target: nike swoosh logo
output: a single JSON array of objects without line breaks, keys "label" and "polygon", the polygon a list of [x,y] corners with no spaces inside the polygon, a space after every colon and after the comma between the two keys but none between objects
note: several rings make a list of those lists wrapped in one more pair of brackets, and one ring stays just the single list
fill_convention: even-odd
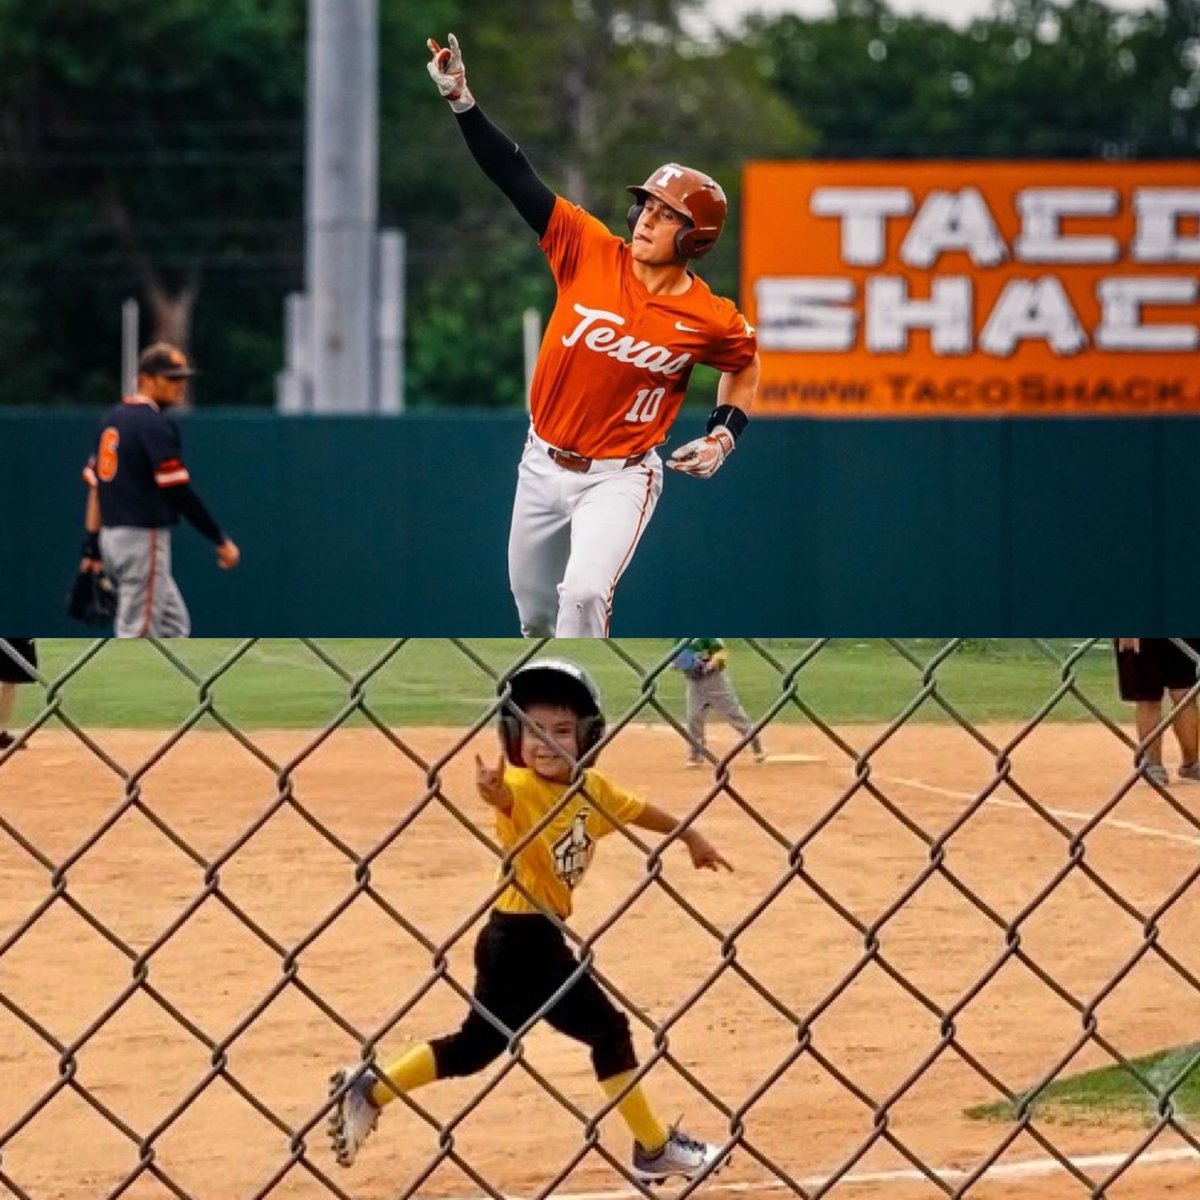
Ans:
[{"label": "nike swoosh logo", "polygon": [[677,321],[675,324],[675,329],[683,332],[700,333],[701,329],[689,326]]}]

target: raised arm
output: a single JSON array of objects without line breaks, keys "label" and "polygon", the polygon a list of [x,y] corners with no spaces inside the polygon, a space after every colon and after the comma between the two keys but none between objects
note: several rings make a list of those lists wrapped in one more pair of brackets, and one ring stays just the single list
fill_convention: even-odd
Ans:
[{"label": "raised arm", "polygon": [[509,814],[513,805],[513,796],[512,791],[505,778],[505,756],[501,754],[498,764],[493,768],[484,763],[480,756],[476,753],[476,786],[481,799],[503,814]]},{"label": "raised arm", "polygon": [[487,176],[505,194],[521,216],[540,238],[545,234],[555,203],[555,195],[542,181],[516,143],[491,122],[483,113],[467,86],[463,62],[457,38],[449,34],[449,48],[442,48],[432,37],[427,43],[432,55],[427,68],[440,93],[448,102],[456,115],[460,130],[473,157]]}]

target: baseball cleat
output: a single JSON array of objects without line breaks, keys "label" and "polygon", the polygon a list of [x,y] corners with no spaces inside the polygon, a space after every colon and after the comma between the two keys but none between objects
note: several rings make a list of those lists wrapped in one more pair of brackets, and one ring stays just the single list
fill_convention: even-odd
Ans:
[{"label": "baseball cleat", "polygon": [[1200,763],[1189,763],[1181,765],[1178,769],[1178,776],[1180,780],[1194,782],[1200,782]]},{"label": "baseball cleat", "polygon": [[690,1182],[707,1173],[716,1174],[729,1162],[730,1153],[719,1146],[694,1140],[676,1127],[671,1127],[667,1141],[657,1152],[651,1153],[635,1141],[632,1173],[640,1183],[648,1185],[663,1183],[675,1176]]},{"label": "baseball cleat", "polygon": [[699,768],[705,766],[705,760],[700,758],[690,758],[690,757],[685,760],[683,767],[690,769]]},{"label": "baseball cleat", "polygon": [[328,1118],[328,1132],[335,1159],[340,1166],[349,1167],[353,1164],[361,1147],[376,1127],[380,1110],[371,1100],[372,1076],[368,1071],[353,1079],[356,1066],[337,1070],[330,1078],[329,1097],[337,1101]]},{"label": "baseball cleat", "polygon": [[754,762],[757,764],[761,764],[767,761],[768,755],[766,751],[762,748],[758,748],[753,751]]}]

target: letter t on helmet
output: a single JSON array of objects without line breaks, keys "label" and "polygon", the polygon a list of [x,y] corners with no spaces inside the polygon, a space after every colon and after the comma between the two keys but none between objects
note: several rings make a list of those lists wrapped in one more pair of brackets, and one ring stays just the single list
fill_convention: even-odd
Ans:
[{"label": "letter t on helmet", "polygon": [[668,163],[653,172],[643,185],[629,185],[627,190],[634,195],[636,202],[629,210],[627,218],[631,233],[636,225],[648,196],[653,196],[686,218],[691,226],[680,231],[676,239],[676,249],[683,258],[699,258],[708,253],[716,243],[722,231],[727,215],[727,201],[724,191],[714,179],[694,169],[674,163]]}]

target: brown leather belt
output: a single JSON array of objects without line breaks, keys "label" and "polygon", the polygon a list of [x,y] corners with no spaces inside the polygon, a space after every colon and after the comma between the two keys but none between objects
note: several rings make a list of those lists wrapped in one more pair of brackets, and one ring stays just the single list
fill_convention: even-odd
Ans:
[{"label": "brown leather belt", "polygon": [[[551,447],[546,447],[548,456],[560,467],[566,470],[578,473],[585,473],[589,471],[593,462],[592,458]],[[650,451],[646,451],[627,457],[622,465],[622,469],[638,465],[647,457]]]}]

